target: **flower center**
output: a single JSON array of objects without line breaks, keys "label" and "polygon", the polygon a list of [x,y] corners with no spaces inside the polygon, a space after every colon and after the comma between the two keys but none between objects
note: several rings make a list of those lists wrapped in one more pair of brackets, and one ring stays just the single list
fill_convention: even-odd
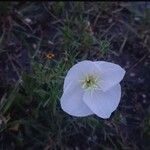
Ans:
[{"label": "flower center", "polygon": [[87,75],[82,81],[81,79],[81,84],[83,89],[88,90],[93,90],[98,88],[98,82],[99,80],[97,76],[91,75]]}]

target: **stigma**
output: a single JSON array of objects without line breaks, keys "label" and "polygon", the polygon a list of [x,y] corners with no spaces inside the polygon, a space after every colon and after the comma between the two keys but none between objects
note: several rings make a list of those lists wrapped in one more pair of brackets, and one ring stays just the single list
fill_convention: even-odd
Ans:
[{"label": "stigma", "polygon": [[81,81],[81,85],[84,90],[92,90],[90,91],[98,89],[100,87],[98,86],[99,78],[95,75],[86,75]]}]

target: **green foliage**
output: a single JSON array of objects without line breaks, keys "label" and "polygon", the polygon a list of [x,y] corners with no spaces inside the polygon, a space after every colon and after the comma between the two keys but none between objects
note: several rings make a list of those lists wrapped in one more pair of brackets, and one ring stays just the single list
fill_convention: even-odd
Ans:
[{"label": "green foliage", "polygon": [[108,52],[110,49],[110,43],[106,40],[101,40],[99,44],[100,44],[100,51],[101,51],[103,55],[108,53]]}]

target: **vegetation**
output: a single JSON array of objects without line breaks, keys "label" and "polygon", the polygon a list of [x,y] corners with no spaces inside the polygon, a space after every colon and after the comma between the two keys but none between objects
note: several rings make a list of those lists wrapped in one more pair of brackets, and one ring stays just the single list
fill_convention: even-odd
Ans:
[{"label": "vegetation", "polygon": [[[149,20],[150,10],[150,2],[138,2],[134,3],[130,2],[2,2],[0,3],[0,150],[15,150],[19,149],[32,150],[58,150],[89,149],[93,150],[97,149],[112,150],[146,150],[150,149],[150,108],[149,95],[150,68],[149,55],[150,49],[149,42],[150,24]],[[121,102],[118,108],[113,114],[110,119],[105,120],[97,117],[95,115],[87,117],[79,118],[70,116],[61,110],[59,102],[62,92],[64,78],[69,68],[77,62],[85,59],[96,60],[103,60],[117,63],[127,70],[125,80],[121,83],[123,92]]]}]

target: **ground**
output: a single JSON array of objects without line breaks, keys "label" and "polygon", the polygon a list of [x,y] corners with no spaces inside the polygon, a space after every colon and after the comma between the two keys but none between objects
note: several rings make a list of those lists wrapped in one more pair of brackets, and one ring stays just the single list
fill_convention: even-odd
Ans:
[{"label": "ground", "polygon": [[[149,100],[150,96],[150,60],[150,40],[149,35],[150,19],[150,2],[0,2],[0,93],[0,149],[5,150],[15,150],[19,149],[36,150],[60,150],[78,150],[86,149],[93,150],[97,149],[112,150],[146,150],[150,149],[150,104]],[[122,89],[122,97],[119,106],[109,119],[104,120],[94,115],[92,116],[80,118],[71,116],[62,111],[60,107],[60,98],[62,94],[63,81],[69,68],[79,61],[87,59],[92,60],[103,60],[116,63],[123,67],[126,71],[125,77],[121,83]]]}]

